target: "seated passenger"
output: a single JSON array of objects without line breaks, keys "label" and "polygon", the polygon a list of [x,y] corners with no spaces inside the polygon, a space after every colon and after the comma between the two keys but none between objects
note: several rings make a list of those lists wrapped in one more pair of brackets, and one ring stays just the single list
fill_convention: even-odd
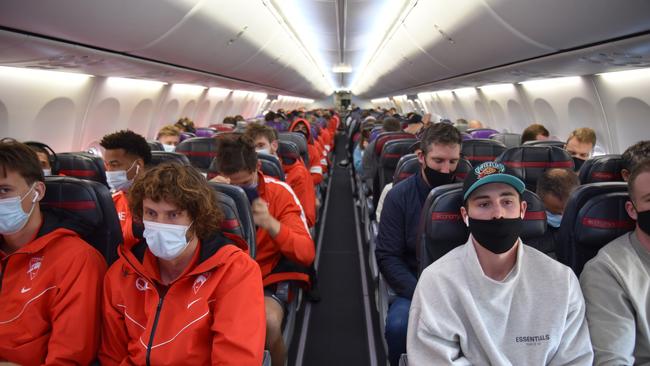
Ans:
[{"label": "seated passenger", "polygon": [[[282,165],[285,175],[286,182],[291,187],[301,203],[309,228],[314,227],[316,220],[316,210],[315,206],[316,198],[314,187],[311,181],[311,177],[302,160],[297,160],[292,164],[285,164],[282,161]],[[278,142],[277,132],[271,127],[257,124],[249,124],[245,131],[245,135],[254,142],[256,151],[276,156],[277,158]]]},{"label": "seated passenger", "polygon": [[49,176],[53,175],[52,166],[51,162],[52,156],[48,150],[48,146],[42,143],[29,141],[24,143],[35,152],[38,158],[40,164],[43,171],[43,176]]},{"label": "seated passenger", "polygon": [[464,181],[461,214],[471,234],[467,243],[454,249],[425,269],[421,275],[413,299],[409,321],[407,350],[410,365],[450,365],[591,365],[594,359],[585,314],[585,305],[578,281],[571,269],[521,242],[519,235],[527,205],[521,197],[526,185],[519,179],[505,173],[505,165],[487,161],[470,172]]},{"label": "seated passenger", "polygon": [[161,128],[158,133],[156,139],[158,141],[163,145],[164,151],[169,152],[173,152],[178,144],[180,143],[180,130],[176,127],[172,125],[168,125]]},{"label": "seated passenger", "polygon": [[[375,160],[374,152],[377,139],[370,141],[364,151],[368,151],[368,154],[364,153],[361,164],[363,173],[362,175],[362,179],[366,180],[369,187],[372,187],[372,182],[373,178],[377,172],[378,166],[378,161]],[[395,118],[390,117],[383,120],[382,132],[396,132],[401,130],[401,122]],[[369,125],[371,122],[366,122],[362,125]],[[376,193],[380,195],[380,192]]]},{"label": "seated passenger", "polygon": [[266,333],[266,347],[270,350],[273,366],[284,365],[286,358],[286,347],[283,341],[281,327],[284,317],[285,303],[275,295],[275,288],[278,282],[294,279],[308,283],[308,274],[298,273],[292,268],[289,273],[283,268],[290,268],[298,265],[304,267],[306,273],[314,260],[315,250],[300,203],[291,188],[285,183],[263,175],[259,170],[259,164],[253,142],[245,136],[230,135],[218,139],[217,152],[217,170],[220,175],[213,179],[214,181],[236,185],[244,189],[251,203],[254,221],[257,227],[256,237],[257,249],[256,260],[260,267],[265,288],[265,302],[267,326]]},{"label": "seated passenger", "polygon": [[228,116],[224,118],[222,122],[224,124],[232,125],[234,127],[238,126],[237,125],[237,121],[232,116]]},{"label": "seated passenger", "polygon": [[577,174],[569,169],[554,168],[545,171],[540,177],[537,182],[536,193],[543,202],[546,209],[547,225],[546,234],[542,237],[531,241],[530,245],[547,254],[553,252],[560,253],[564,253],[567,248],[562,247],[564,243],[559,241],[557,237],[563,213],[570,195],[580,184]]},{"label": "seated passenger", "polygon": [[622,155],[622,164],[621,175],[624,181],[628,181],[630,174],[640,162],[650,157],[650,140],[646,140],[644,141],[640,141],[633,145],[627,148]]},{"label": "seated passenger", "polygon": [[482,122],[478,120],[470,120],[468,124],[468,129],[475,129],[484,128],[484,126]]},{"label": "seated passenger", "polygon": [[422,169],[414,175],[393,186],[386,196],[381,213],[375,253],[379,270],[396,296],[389,308],[386,320],[385,334],[391,365],[397,365],[400,355],[406,351],[406,335],[409,309],[417,281],[417,268],[416,247],[418,242],[417,231],[422,207],[430,190],[441,185],[453,183],[455,177],[454,173],[460,159],[461,137],[457,129],[449,124],[435,124],[427,129],[421,141],[421,150],[416,153]]},{"label": "seated passenger", "polygon": [[521,142],[522,146],[525,142],[529,141],[544,140],[548,140],[550,134],[548,130],[541,124],[536,123],[529,125],[522,133],[521,138]]},{"label": "seated passenger", "polygon": [[408,119],[407,122],[407,126],[408,127],[404,128],[404,132],[410,133],[414,135],[415,135],[421,130],[424,125],[422,118],[422,116],[416,113],[412,113]]},{"label": "seated passenger", "polygon": [[628,214],[636,223],[636,229],[619,237],[601,249],[596,256],[585,265],[580,280],[587,307],[587,318],[595,355],[594,365],[650,365],[650,325],[649,321],[650,311],[650,160],[646,159],[635,167],[628,179],[628,189],[630,198],[625,207]]},{"label": "seated passenger", "polygon": [[466,119],[460,118],[459,119],[458,118],[454,124],[454,126],[461,132],[465,132],[469,127],[468,121]]},{"label": "seated passenger", "polygon": [[308,166],[314,185],[317,185],[321,183],[323,179],[324,168],[322,163],[323,151],[317,147],[313,138],[309,122],[302,118],[297,118],[292,123],[289,129],[292,132],[298,132],[306,136],[309,159]]},{"label": "seated passenger", "polygon": [[579,128],[573,131],[572,131],[567,141],[565,148],[572,157],[575,164],[575,171],[579,171],[584,162],[591,157],[596,141],[596,135],[594,130],[590,128]]},{"label": "seated passenger", "polygon": [[100,339],[101,286],[107,263],[100,253],[80,238],[81,223],[60,213],[41,209],[39,202],[44,198],[46,188],[41,166],[35,153],[26,144],[7,140],[0,142],[0,358],[0,364],[37,365],[90,364],[95,357]]},{"label": "seated passenger", "polygon": [[118,215],[123,234],[124,244],[129,247],[138,241],[133,230],[133,222],[127,199],[127,193],[133,182],[138,175],[144,172],[145,166],[149,164],[151,160],[151,150],[146,140],[141,136],[130,130],[123,130],[111,134],[105,135],[99,143],[105,150],[103,157],[106,171],[107,182],[113,194],[112,196]]},{"label": "seated passenger", "polygon": [[99,358],[102,365],[261,365],[263,359],[265,328],[263,291],[259,268],[247,253],[247,245],[240,237],[221,232],[219,228],[223,217],[212,189],[200,173],[191,167],[173,163],[165,163],[149,170],[136,180],[129,194],[129,204],[133,216],[144,223],[144,238],[131,248],[122,245],[118,250],[120,258],[108,270],[104,285],[103,329]]},{"label": "seated passenger", "polygon": [[370,133],[374,125],[372,124],[367,124],[362,127],[359,140],[354,148],[353,153],[353,164],[356,174],[362,174],[362,164],[363,158],[365,154],[366,149],[369,144]]},{"label": "seated passenger", "polygon": [[195,128],[194,123],[192,120],[187,117],[183,117],[178,120],[174,125],[176,127],[182,132],[196,133],[194,132],[196,132]]}]

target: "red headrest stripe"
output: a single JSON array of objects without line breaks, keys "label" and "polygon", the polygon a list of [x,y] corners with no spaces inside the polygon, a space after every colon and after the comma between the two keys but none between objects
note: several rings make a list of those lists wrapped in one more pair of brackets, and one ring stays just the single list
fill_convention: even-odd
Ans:
[{"label": "red headrest stripe", "polygon": [[175,152],[181,153],[187,156],[196,157],[214,157],[216,156],[216,152],[202,151],[177,151]]},{"label": "red headrest stripe", "polygon": [[546,218],[546,213],[543,211],[528,211],[525,213],[524,220],[545,220]]},{"label": "red headrest stripe", "polygon": [[620,172],[616,173],[612,172],[594,172],[590,175],[593,179],[614,180],[622,180],[622,178]]},{"label": "red headrest stripe", "polygon": [[581,221],[582,225],[586,227],[601,229],[621,229],[632,230],[635,226],[635,222],[631,220],[613,220],[600,218],[584,217]]},{"label": "red headrest stripe", "polygon": [[99,173],[94,170],[90,170],[70,169],[62,169],[58,172],[66,176],[79,177],[93,177],[99,175],[97,174]]},{"label": "red headrest stripe", "polygon": [[462,220],[460,213],[454,212],[433,212],[432,215],[432,220],[435,221],[457,221]]},{"label": "red headrest stripe", "polygon": [[404,155],[400,154],[394,154],[396,153],[390,154],[388,153],[383,155],[384,158],[400,158]]},{"label": "red headrest stripe", "polygon": [[236,229],[240,227],[239,222],[238,220],[234,219],[226,219],[222,221],[221,226],[224,229],[228,230],[232,230]]},{"label": "red headrest stripe", "polygon": [[96,203],[93,201],[55,201],[53,202],[44,202],[44,204],[50,207],[54,207],[63,209],[72,210],[90,210],[96,208]]},{"label": "red headrest stripe", "polygon": [[462,156],[466,159],[472,161],[491,161],[495,159],[497,155],[479,155],[469,156],[465,155],[467,156]]},{"label": "red headrest stripe", "polygon": [[511,161],[504,161],[503,164],[510,168],[573,168],[573,161],[567,161],[549,162],[545,161],[537,162],[512,161]]}]

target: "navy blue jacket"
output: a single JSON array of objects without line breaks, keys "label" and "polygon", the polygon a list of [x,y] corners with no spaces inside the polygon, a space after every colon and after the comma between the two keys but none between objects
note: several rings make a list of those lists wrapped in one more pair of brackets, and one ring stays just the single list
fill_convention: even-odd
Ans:
[{"label": "navy blue jacket", "polygon": [[421,211],[428,194],[431,189],[423,179],[420,172],[395,185],[387,194],[381,214],[375,252],[379,269],[389,286],[400,296],[411,300],[417,283],[417,260],[416,256],[417,234]]}]

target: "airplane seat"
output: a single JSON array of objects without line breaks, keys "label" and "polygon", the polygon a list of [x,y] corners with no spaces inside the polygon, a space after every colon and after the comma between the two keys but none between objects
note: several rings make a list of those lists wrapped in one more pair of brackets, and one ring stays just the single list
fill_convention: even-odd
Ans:
[{"label": "airplane seat", "polygon": [[164,151],[164,149],[163,145],[159,141],[153,140],[148,140],[147,142],[152,152],[155,151]]},{"label": "airplane seat", "polygon": [[220,132],[233,132],[234,128],[235,127],[229,124],[217,123],[218,124],[213,124],[208,127],[214,129],[217,133]]},{"label": "airplane seat", "polygon": [[546,209],[544,204],[537,194],[529,190],[525,190],[522,196],[522,200],[527,202],[527,209],[524,216],[522,230],[520,234],[520,237],[524,243],[546,254],[553,255],[555,248],[551,247],[544,247],[540,244],[544,243],[537,239],[542,237],[546,234],[547,228],[546,213]]},{"label": "airplane seat", "polygon": [[99,156],[84,152],[66,152],[57,154],[59,162],[59,174],[66,176],[99,182],[107,186],[105,170],[103,159]]},{"label": "airplane seat", "polygon": [[412,145],[419,140],[412,138],[410,139],[399,139],[386,142],[380,154],[380,163],[379,176],[381,189],[393,181],[393,177],[398,163],[402,156],[408,154],[411,150]]},{"label": "airplane seat", "polygon": [[519,178],[526,184],[526,188],[532,191],[536,191],[536,184],[538,179],[546,170],[554,168],[562,168],[574,170],[574,163],[568,152],[564,149],[553,146],[520,146],[505,150],[495,161],[502,163],[506,166],[506,172]]},{"label": "airplane seat", "polygon": [[209,127],[200,127],[196,129],[195,135],[198,137],[213,137],[216,133],[217,135],[217,130],[213,128]]},{"label": "airplane seat", "polygon": [[[241,236],[248,244],[251,257],[255,259],[256,247],[256,227],[254,223],[250,204],[244,191],[240,187],[221,183],[209,182],[209,184],[215,191],[221,205],[234,213],[235,217],[227,216],[222,225],[224,231],[233,233]],[[237,222],[231,220],[236,218]]]},{"label": "airplane seat", "polygon": [[489,128],[478,128],[474,129],[469,129],[465,132],[467,133],[475,139],[488,139],[491,135],[499,133],[499,131]]},{"label": "airplane seat", "polygon": [[182,141],[176,147],[175,152],[185,155],[193,166],[203,172],[207,172],[216,154],[216,139],[209,137],[194,137]]},{"label": "airplane seat", "polygon": [[598,253],[599,249],[617,237],[635,228],[635,222],[629,218],[625,209],[625,203],[628,199],[627,186],[626,182],[599,182],[580,186],[570,196],[564,212],[558,235],[559,241],[563,245],[556,248],[558,260],[573,269],[578,277],[585,263]]},{"label": "airplane seat", "polygon": [[421,166],[418,159],[416,154],[407,154],[402,156],[398,162],[394,173],[393,180],[393,184],[395,185],[414,174],[419,170]]},{"label": "airplane seat", "polygon": [[307,146],[307,142],[305,136],[300,133],[296,132],[280,132],[278,137],[280,141],[286,141],[293,142],[298,147],[299,151],[304,163],[309,167],[309,158]]},{"label": "airplane seat", "polygon": [[461,148],[461,156],[469,161],[473,167],[475,167],[486,161],[492,161],[507,149],[504,144],[496,140],[479,138],[475,138],[471,140],[463,141]]},{"label": "airplane seat", "polygon": [[465,141],[473,139],[473,137],[469,134],[465,132],[461,132],[461,135],[462,141]]},{"label": "airplane seat", "polygon": [[611,154],[609,155],[605,155],[593,157],[584,163],[579,172],[579,179],[582,184],[613,181],[624,181],[621,175],[622,163],[622,159],[620,154]]},{"label": "airplane seat", "polygon": [[257,152],[258,158],[261,163],[261,169],[264,175],[270,176],[282,181],[285,181],[285,175],[280,162],[275,156],[268,154]]},{"label": "airplane seat", "polygon": [[177,162],[183,165],[191,165],[189,160],[186,155],[179,153],[174,152],[158,151],[152,151],[152,158],[149,166],[155,166],[160,164],[164,162],[173,161]]},{"label": "airplane seat", "polygon": [[564,149],[566,143],[562,141],[554,140],[534,140],[532,141],[527,141],[522,144],[522,146],[552,146]]},{"label": "airplane seat", "polygon": [[381,125],[377,126],[375,126],[371,129],[369,137],[369,142],[371,142],[375,140],[378,136],[379,134],[384,132],[383,130],[383,126]]},{"label": "airplane seat", "polygon": [[472,165],[467,159],[461,158],[459,161],[455,171],[455,182],[463,182],[468,173],[473,169]]},{"label": "airplane seat", "polygon": [[520,146],[521,136],[521,134],[515,133],[499,133],[489,136],[489,138],[498,141],[502,143],[508,148]]},{"label": "airplane seat", "polygon": [[45,176],[46,193],[41,203],[42,207],[69,212],[80,218],[81,224],[88,227],[87,233],[79,233],[83,239],[98,250],[104,257],[110,266],[117,258],[117,248],[123,240],[121,227],[110,192],[106,186],[98,182],[74,178],[67,176]]},{"label": "airplane seat", "polygon": [[277,153],[282,163],[283,164],[290,165],[294,164],[297,160],[301,159],[300,152],[298,146],[294,142],[288,141],[278,140],[278,148]]},{"label": "airplane seat", "polygon": [[187,132],[181,132],[180,136],[180,140],[181,142],[187,139],[188,139],[192,138],[197,137],[195,133]]}]

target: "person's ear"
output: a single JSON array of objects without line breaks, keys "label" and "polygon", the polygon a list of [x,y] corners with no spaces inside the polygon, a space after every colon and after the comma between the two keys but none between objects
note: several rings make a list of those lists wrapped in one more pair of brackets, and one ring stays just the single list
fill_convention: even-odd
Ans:
[{"label": "person's ear", "polygon": [[636,221],[638,218],[638,214],[633,203],[631,201],[627,201],[625,204],[625,208],[627,212],[628,215],[631,219]]},{"label": "person's ear", "polygon": [[35,192],[31,198],[32,203],[33,202],[40,202],[44,197],[46,191],[46,187],[44,182],[38,181],[35,183],[34,190]]},{"label": "person's ear", "polygon": [[271,143],[271,151],[272,149],[271,153],[275,154],[277,152],[278,148],[278,141],[276,140],[272,142]]},{"label": "person's ear", "polygon": [[461,205],[460,210],[461,217],[466,226],[469,227],[469,225],[468,221],[469,217],[467,209],[463,206],[462,207]]},{"label": "person's ear", "polygon": [[521,201],[521,205],[520,203],[521,209],[521,218],[524,219],[527,208],[527,202],[525,201]]},{"label": "person's ear", "polygon": [[257,171],[261,170],[262,164],[260,159],[258,159],[257,162],[256,166],[256,170],[259,170]]}]

